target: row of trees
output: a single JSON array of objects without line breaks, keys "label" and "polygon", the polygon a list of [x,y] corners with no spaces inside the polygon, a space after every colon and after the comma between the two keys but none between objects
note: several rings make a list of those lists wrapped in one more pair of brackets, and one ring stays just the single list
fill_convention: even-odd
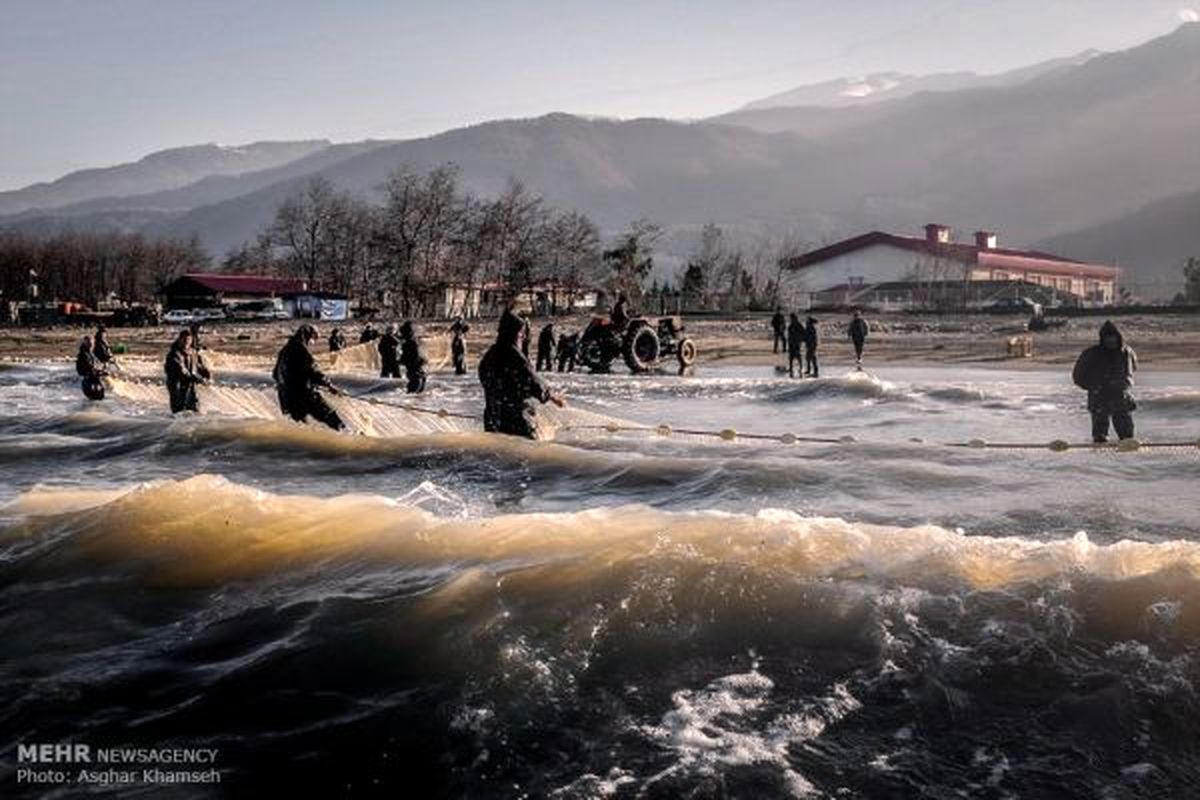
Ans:
[{"label": "row of trees", "polygon": [[[582,213],[558,211],[518,181],[510,181],[498,196],[483,199],[461,187],[455,167],[445,166],[423,172],[401,167],[380,186],[383,202],[377,206],[337,188],[323,178],[312,179],[280,203],[274,220],[255,240],[227,253],[224,264],[230,271],[275,271],[306,279],[311,286],[346,294],[361,306],[392,305],[405,316],[428,313],[432,287],[455,283],[469,290],[498,284],[514,295],[548,283],[564,288],[569,306],[574,291],[599,288],[638,301],[647,291],[662,230],[647,219],[635,221],[604,248],[598,226]],[[690,309],[735,310],[773,305],[779,301],[780,259],[804,250],[798,236],[763,237],[749,250],[730,244],[721,227],[705,225],[695,254],[672,285],[656,281],[648,288],[652,294],[673,293]]]},{"label": "row of trees", "polygon": [[384,203],[375,206],[316,177],[281,203],[273,222],[256,240],[228,253],[224,263],[229,270],[258,271],[268,268],[306,279],[312,286],[347,294],[361,305],[391,304],[407,316],[428,312],[429,288],[448,283],[477,288],[500,283],[513,292],[531,291],[535,285],[550,281],[569,290],[590,287],[602,280],[605,259],[597,226],[582,213],[557,211],[519,182],[512,180],[496,198],[480,198],[460,186],[456,169],[446,166],[422,173],[401,167],[381,187]]},{"label": "row of trees", "polygon": [[43,299],[67,299],[98,307],[111,297],[137,302],[153,302],[159,290],[182,272],[205,267],[211,260],[197,239],[150,238],[136,233],[106,233],[64,232],[49,236],[37,236],[14,231],[0,231],[0,300],[7,302]]}]

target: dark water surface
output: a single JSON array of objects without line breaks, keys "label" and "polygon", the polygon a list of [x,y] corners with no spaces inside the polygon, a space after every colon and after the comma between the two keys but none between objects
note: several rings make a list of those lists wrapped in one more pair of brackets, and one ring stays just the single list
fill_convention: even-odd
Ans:
[{"label": "dark water surface", "polygon": [[[929,442],[1084,440],[1089,426],[1080,395],[1061,372],[893,368],[799,384],[751,369],[708,369],[691,378],[571,376],[557,381],[588,410],[649,425],[856,437],[856,443],[814,446],[565,430],[555,443],[520,443],[478,433],[446,432],[387,438],[340,435],[241,413],[231,396],[201,396],[207,413],[177,420],[132,394],[86,405],[66,364],[0,368],[0,796],[81,796],[82,787],[22,789],[12,780],[17,742],[85,741],[98,745],[216,746],[224,779],[219,787],[143,788],[140,796],[787,797],[1200,797],[1200,457],[1197,450],[1064,453],[943,448]],[[1200,440],[1200,375],[1147,372],[1139,385],[1138,435],[1146,441]],[[473,380],[435,376],[429,406],[472,412],[481,402]],[[90,788],[94,792],[139,797],[137,787]]]}]

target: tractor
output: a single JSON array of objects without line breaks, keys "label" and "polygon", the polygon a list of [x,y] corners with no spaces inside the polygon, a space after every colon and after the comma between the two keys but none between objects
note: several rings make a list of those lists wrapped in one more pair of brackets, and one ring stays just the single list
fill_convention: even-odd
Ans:
[{"label": "tractor", "polygon": [[661,359],[675,356],[681,370],[689,366],[695,361],[697,351],[693,341],[682,336],[684,327],[680,316],[669,316],[655,319],[642,317],[632,318],[621,331],[606,317],[594,317],[581,336],[577,358],[580,364],[593,373],[608,373],[617,357],[622,357],[631,372],[635,374],[651,370],[658,366]]}]

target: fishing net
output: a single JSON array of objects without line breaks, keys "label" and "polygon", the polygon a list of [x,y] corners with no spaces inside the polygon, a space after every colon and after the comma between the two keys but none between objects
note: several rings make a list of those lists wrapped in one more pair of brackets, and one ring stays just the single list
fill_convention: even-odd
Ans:
[{"label": "fishing net", "polygon": [[[381,366],[377,340],[348,347],[333,353],[320,354],[318,358],[324,368],[331,373],[367,373],[376,375],[380,374]],[[449,362],[451,353],[449,335],[421,337],[422,350],[427,362],[427,371],[434,371],[444,368]]]}]

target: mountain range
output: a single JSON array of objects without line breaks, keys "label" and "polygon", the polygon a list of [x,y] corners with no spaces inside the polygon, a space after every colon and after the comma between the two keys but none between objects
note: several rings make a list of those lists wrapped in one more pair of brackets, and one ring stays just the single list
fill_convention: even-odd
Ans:
[{"label": "mountain range", "polygon": [[582,210],[608,230],[645,216],[677,230],[690,230],[710,220],[737,229],[788,226],[815,242],[878,228],[910,232],[927,221],[999,231],[1004,245],[1036,245],[1068,256],[1120,263],[1130,281],[1156,295],[1172,294],[1185,256],[1200,254],[1195,232],[1200,221],[1200,24],[1186,24],[1172,33],[1128,50],[1104,54],[1090,52],[995,76],[890,77],[897,85],[850,102],[835,90],[839,82],[803,87],[766,98],[712,119],[688,122],[659,119],[608,120],[553,114],[533,119],[495,121],[417,139],[398,141],[261,143],[237,148],[205,146],[164,151],[128,165],[74,173],[52,183],[0,194],[0,225],[43,232],[60,228],[136,230],[171,235],[197,234],[215,255],[251,238],[271,220],[278,203],[311,176],[322,175],[341,187],[370,196],[390,171],[401,165],[420,168],[454,162],[469,188],[484,194],[497,192],[511,176],[519,178],[557,207]]}]

